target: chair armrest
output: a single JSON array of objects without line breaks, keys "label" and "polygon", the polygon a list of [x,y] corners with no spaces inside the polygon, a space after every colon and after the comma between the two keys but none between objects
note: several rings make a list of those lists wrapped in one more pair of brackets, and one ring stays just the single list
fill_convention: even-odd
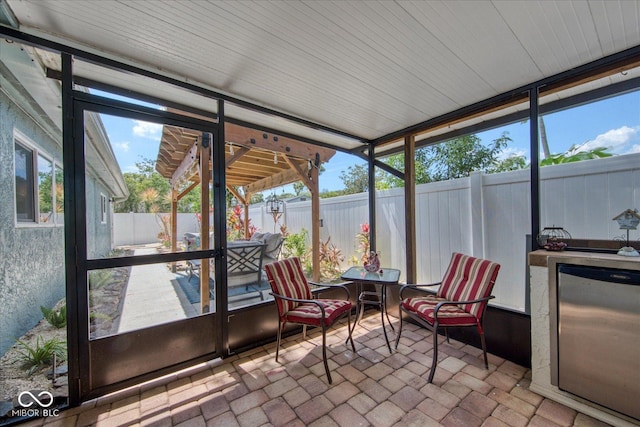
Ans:
[{"label": "chair armrest", "polygon": [[274,297],[274,298],[289,301],[300,303],[312,303],[316,305],[320,308],[322,315],[323,320],[326,316],[324,307],[318,300],[310,299],[299,299],[295,298],[287,297],[283,295],[272,292],[268,293]]},{"label": "chair armrest", "polygon": [[[333,289],[341,289],[345,291],[348,301],[350,298],[350,292],[346,285],[349,285],[353,283],[351,282],[345,282],[333,284],[320,283],[314,282],[309,281],[308,283],[311,285],[317,286],[322,288]],[[326,289],[319,289],[314,292],[321,292]]]},{"label": "chair armrest", "polygon": [[422,288],[437,286],[441,284],[441,282],[435,282],[437,283],[425,284],[407,284],[403,285],[400,289],[399,294],[401,300],[404,299],[403,296],[403,292],[407,289],[418,291],[423,293],[427,293],[432,294],[432,292],[430,292],[426,289]]},{"label": "chair armrest", "polygon": [[434,309],[434,317],[437,318],[438,314],[438,312],[442,306],[449,305],[453,305],[470,304],[484,302],[494,298],[496,297],[492,295],[486,297],[473,300],[453,301],[442,301],[438,303]]}]

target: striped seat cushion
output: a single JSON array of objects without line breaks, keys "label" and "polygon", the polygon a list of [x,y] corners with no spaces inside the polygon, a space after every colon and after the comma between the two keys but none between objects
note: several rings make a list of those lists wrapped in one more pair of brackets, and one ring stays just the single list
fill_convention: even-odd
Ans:
[{"label": "striped seat cushion", "polygon": [[[291,298],[312,300],[312,295],[301,265],[300,259],[296,257],[286,259],[265,265],[265,270],[273,293]],[[294,310],[300,304],[296,302],[277,299],[279,313],[283,316],[287,314],[290,310]]]},{"label": "striped seat cushion", "polygon": [[[294,323],[299,323],[316,326],[321,326],[321,310],[315,303],[302,303],[292,310],[289,310],[286,316],[286,321]],[[322,304],[325,311],[325,326],[329,326],[338,318],[351,309],[352,305],[349,301],[341,300],[319,299],[318,302]]]},{"label": "striped seat cushion", "polygon": [[[407,298],[402,301],[402,306],[407,310],[414,313],[431,325],[435,324],[434,311],[437,304],[446,299],[434,296],[420,297],[415,297]],[[455,326],[471,326],[478,323],[478,319],[473,315],[465,311],[458,305],[444,305],[438,312],[438,321],[440,325]]]},{"label": "striped seat cushion", "polygon": [[[437,297],[451,301],[456,301],[473,300],[486,297],[490,295],[498,273],[500,265],[491,261],[472,257],[459,253],[453,253],[451,261],[445,274],[440,287],[437,293]],[[460,306],[463,310],[477,318],[483,311],[487,302],[472,304],[461,304]]]}]

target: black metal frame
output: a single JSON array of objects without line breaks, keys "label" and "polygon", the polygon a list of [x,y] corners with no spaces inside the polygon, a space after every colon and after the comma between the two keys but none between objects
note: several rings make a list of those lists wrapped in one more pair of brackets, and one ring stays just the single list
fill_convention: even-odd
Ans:
[{"label": "black metal frame", "polygon": [[[216,133],[216,123],[131,104],[73,90],[63,85],[64,101],[70,99],[71,108],[67,111],[73,113],[72,131],[65,125],[63,133],[63,152],[65,163],[65,194],[73,195],[65,199],[65,227],[73,237],[73,243],[66,241],[67,294],[69,311],[68,316],[69,366],[69,392],[70,404],[74,406],[87,399],[136,383],[149,376],[152,370],[157,374],[199,361],[222,355],[220,343],[203,337],[215,337],[222,324],[219,312],[128,333],[94,339],[89,339],[89,306],[87,272],[92,270],[203,258],[221,258],[221,250],[211,249],[188,252],[98,259],[87,259],[84,132],[84,112],[88,111],[190,128],[207,133]],[[123,347],[118,343],[137,343],[139,348],[156,348],[158,336],[182,351],[154,355],[154,363],[131,363],[134,354],[130,352],[110,353],[109,349]],[[136,357],[145,360],[152,356],[144,351],[134,353]],[[195,335],[191,340],[185,335],[184,330],[194,331]],[[185,324],[200,325],[185,328]],[[72,70],[68,81],[73,82]]]},{"label": "black metal frame", "polygon": [[[319,309],[321,313],[320,325],[322,334],[322,345],[323,361],[327,378],[329,384],[333,384],[328,364],[326,348],[326,334],[327,326],[325,309],[322,303],[323,299],[298,299],[289,297],[276,293],[275,290],[269,293],[276,299],[287,301],[295,302],[299,304],[315,304]],[[278,325],[276,343],[276,353],[275,360],[278,361],[282,333],[287,323],[292,324],[303,325],[303,338],[306,339],[306,330],[307,326],[316,326],[311,323],[293,322],[284,319],[282,314],[278,313]],[[347,341],[350,341],[354,353],[356,353],[355,345],[352,337],[351,318],[351,308],[335,319],[329,326],[331,326],[346,314],[348,319],[348,336]],[[348,289],[345,285],[337,285],[323,284],[322,286],[326,288],[340,289],[344,290],[347,296],[346,301],[350,301],[350,293]],[[279,303],[278,305],[278,311],[279,313]]]},{"label": "black metal frame", "polygon": [[[457,301],[442,301],[437,304],[434,309],[434,324],[429,323],[414,313],[404,308],[402,304],[399,304],[399,325],[398,332],[396,336],[395,349],[397,350],[401,336],[403,321],[403,311],[419,324],[432,332],[433,342],[433,354],[432,363],[428,379],[428,383],[432,383],[438,361],[438,328],[443,328],[446,336],[447,342],[449,342],[448,328],[462,328],[477,327],[481,342],[481,347],[483,351],[485,367],[488,370],[488,360],[486,348],[486,343],[484,331],[484,316],[487,308],[486,304],[477,323],[472,325],[452,325],[440,324],[438,318],[438,312],[443,306],[448,305],[473,304],[476,303],[487,302],[495,297],[491,294],[490,296],[473,300]],[[439,286],[442,283],[436,283],[424,285],[405,285],[401,287],[399,294],[401,302],[404,299],[403,294],[406,289],[409,289],[432,295],[434,294],[420,287]]]}]

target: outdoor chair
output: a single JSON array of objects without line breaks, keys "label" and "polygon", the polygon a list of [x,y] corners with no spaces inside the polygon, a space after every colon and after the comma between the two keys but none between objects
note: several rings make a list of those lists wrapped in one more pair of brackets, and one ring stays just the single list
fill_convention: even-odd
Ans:
[{"label": "outdoor chair", "polygon": [[[250,286],[257,286],[257,290],[260,294],[260,299],[264,301],[264,296],[260,288],[263,282],[262,277],[262,267],[266,245],[260,241],[236,241],[227,243],[227,288],[230,289],[235,287],[244,286],[246,291],[249,291]],[[196,259],[188,261],[189,280],[200,272],[200,260]]]},{"label": "outdoor chair", "polygon": [[284,240],[284,238],[281,233],[271,233],[267,232],[265,233],[255,232],[251,237],[250,241],[262,241],[266,244],[263,265],[273,262],[278,260]]},{"label": "outdoor chair", "polygon": [[[433,340],[433,359],[428,381],[432,383],[438,359],[438,328],[443,328],[449,343],[448,328],[476,326],[480,337],[484,358],[485,368],[488,369],[488,363],[483,325],[483,321],[485,310],[488,300],[495,298],[491,294],[500,266],[499,264],[459,253],[453,253],[450,263],[442,281],[437,283],[420,285],[408,284],[401,287],[400,294],[399,316],[400,322],[395,345],[396,350],[401,337],[404,312],[419,324],[432,331]],[[421,287],[440,286],[435,294]],[[410,291],[419,291],[419,296],[403,296]]]},{"label": "outdoor chair", "polygon": [[227,247],[227,261],[228,289],[239,286],[245,286],[245,290],[249,290],[249,285],[257,285],[260,292],[261,301],[264,298],[259,288],[262,282],[262,267],[266,245],[262,242],[258,241],[242,241],[238,242],[228,242]]},{"label": "outdoor chair", "polygon": [[352,305],[350,301],[350,291],[343,285],[321,285],[325,287],[342,289],[346,294],[346,300],[334,299],[314,299],[308,282],[304,275],[300,259],[295,257],[271,263],[265,266],[267,275],[278,310],[278,325],[276,355],[276,361],[278,361],[279,351],[282,333],[286,324],[290,323],[303,325],[303,337],[306,338],[306,325],[320,327],[322,331],[322,348],[324,367],[330,385],[332,381],[327,360],[326,341],[326,329],[332,325],[346,314],[348,319],[348,338],[355,354],[355,346],[351,334],[351,313]]}]

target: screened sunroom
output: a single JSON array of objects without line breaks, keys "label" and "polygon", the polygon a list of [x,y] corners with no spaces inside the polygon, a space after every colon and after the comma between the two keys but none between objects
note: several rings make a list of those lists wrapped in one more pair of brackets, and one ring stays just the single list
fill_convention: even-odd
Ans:
[{"label": "screened sunroom", "polygon": [[[640,209],[640,121],[638,4],[634,2],[304,2],[96,2],[7,0],[0,2],[2,127],[2,199],[1,354],[47,342],[56,349],[50,381],[51,397],[59,408],[71,407],[215,361],[235,360],[275,342],[279,317],[264,266],[272,262],[299,256],[307,277],[325,295],[335,295],[321,286],[347,282],[343,273],[376,251],[383,269],[399,270],[398,286],[389,288],[386,303],[389,324],[397,323],[400,285],[441,281],[456,251],[501,264],[484,321],[488,353],[533,372],[536,392],[557,400],[557,388],[545,395],[546,382],[536,382],[537,363],[553,364],[555,348],[540,347],[538,334],[555,328],[552,303],[542,314],[534,287],[553,282],[546,256],[564,256],[543,251],[548,230],[561,230],[567,253],[621,262],[624,271],[640,269],[632,257],[615,258],[620,247],[638,248],[638,233],[634,227],[621,228],[616,216]],[[480,338],[472,331],[451,332],[452,339],[469,349],[480,347]],[[16,375],[2,400],[10,401],[28,386]],[[602,404],[597,410],[636,423],[637,416]],[[39,336],[44,316],[65,324]],[[354,306],[359,296],[354,283],[347,283]],[[289,326],[284,335],[297,338],[302,328]],[[342,343],[334,343],[336,354],[349,349]],[[395,357],[380,346],[378,357]],[[449,378],[435,376],[443,388]]]}]

